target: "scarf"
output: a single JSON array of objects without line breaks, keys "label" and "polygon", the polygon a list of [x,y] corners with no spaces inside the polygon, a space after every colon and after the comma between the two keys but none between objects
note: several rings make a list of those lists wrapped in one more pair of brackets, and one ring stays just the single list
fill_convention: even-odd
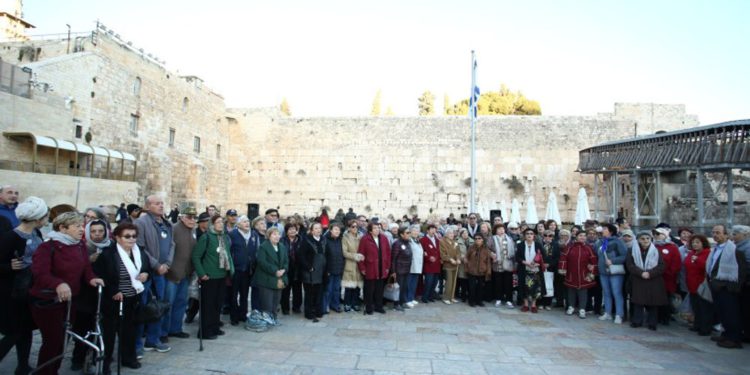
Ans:
[{"label": "scarf", "polygon": [[531,242],[533,243],[530,246],[528,243],[524,242],[525,246],[525,258],[526,262],[533,261],[536,254],[535,243]]},{"label": "scarf", "polygon": [[[100,253],[102,249],[109,247],[111,244],[110,234],[110,230],[106,222],[100,220],[96,220],[86,224],[84,236],[85,240],[86,238],[86,243],[94,246]],[[96,222],[97,223],[104,223],[105,229],[105,235],[104,239],[100,242],[96,242],[91,239],[90,228],[91,224]]]},{"label": "scarf", "polygon": [[144,291],[144,286],[137,278],[137,277],[142,266],[140,251],[137,244],[134,245],[131,251],[135,263],[130,258],[125,250],[117,243],[117,250],[122,262],[126,269],[131,279],[131,283],[137,294],[139,294]]},{"label": "scarf", "polygon": [[65,245],[72,245],[80,243],[80,240],[76,240],[74,239],[70,236],[64,233],[56,231],[52,231],[48,233],[48,239],[60,242]]},{"label": "scarf", "polygon": [[238,231],[244,239],[246,245],[248,244],[252,233],[252,229],[246,232],[238,228]]},{"label": "scarf", "polygon": [[634,260],[635,265],[639,268],[645,271],[649,271],[658,265],[659,257],[659,253],[653,243],[650,243],[645,260],[645,264],[641,253],[640,246],[634,246],[631,251],[632,256]]},{"label": "scarf", "polygon": [[706,262],[706,270],[708,275],[712,274],[711,265],[718,262],[718,271],[715,279],[724,281],[737,282],[738,280],[739,269],[736,257],[736,246],[733,242],[729,240],[725,242],[724,247],[719,257],[718,261],[713,261],[718,245],[712,249],[709,255],[709,261]]},{"label": "scarf", "polygon": [[601,253],[605,254],[606,255],[609,239],[609,237],[606,237],[602,239],[601,247],[600,249]]},{"label": "scarf", "polygon": [[217,250],[218,255],[219,259],[219,268],[229,271],[231,267],[228,260],[227,247],[225,241],[225,236],[223,231],[216,231],[212,226],[208,228],[210,232],[215,234],[219,243]]}]

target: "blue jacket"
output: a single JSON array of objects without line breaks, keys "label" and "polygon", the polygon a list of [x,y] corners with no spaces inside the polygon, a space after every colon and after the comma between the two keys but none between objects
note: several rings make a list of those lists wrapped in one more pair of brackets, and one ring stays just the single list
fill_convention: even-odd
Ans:
[{"label": "blue jacket", "polygon": [[607,238],[602,238],[596,242],[594,250],[598,258],[598,267],[600,274],[608,275],[606,264],[606,259],[602,252],[602,247],[605,240],[607,241],[606,256],[613,264],[623,264],[624,266],[628,251],[623,241],[619,238],[615,236],[611,236]]},{"label": "blue jacket", "polygon": [[257,256],[258,244],[262,242],[253,230],[251,228],[251,235],[247,242],[238,228],[236,228],[228,233],[231,241],[230,253],[233,259],[235,270],[235,272],[244,272],[248,271],[253,272],[257,261]]},{"label": "blue jacket", "polygon": [[20,223],[20,222],[15,213],[15,210],[18,205],[18,202],[13,205],[9,206],[4,204],[0,204],[0,216],[2,216],[9,220],[13,228],[17,227]]}]

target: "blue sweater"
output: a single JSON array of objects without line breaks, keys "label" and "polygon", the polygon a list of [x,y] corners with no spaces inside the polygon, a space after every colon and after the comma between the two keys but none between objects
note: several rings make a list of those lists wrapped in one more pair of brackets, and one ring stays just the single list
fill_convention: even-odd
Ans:
[{"label": "blue sweater", "polygon": [[230,251],[236,272],[241,272],[252,271],[255,266],[258,247],[259,238],[251,228],[251,235],[248,241],[246,242],[239,229],[236,228],[229,233],[231,244]]}]

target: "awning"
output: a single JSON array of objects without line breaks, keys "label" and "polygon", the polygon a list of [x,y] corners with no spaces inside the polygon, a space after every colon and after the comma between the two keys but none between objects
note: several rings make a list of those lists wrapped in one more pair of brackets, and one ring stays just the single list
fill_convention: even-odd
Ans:
[{"label": "awning", "polygon": [[3,132],[3,135],[10,138],[27,138],[32,140],[38,146],[42,146],[86,154],[90,154],[100,156],[109,157],[131,161],[136,161],[136,158],[132,154],[111,149],[95,146],[91,146],[84,144],[78,143],[46,136],[43,136],[27,132]]}]

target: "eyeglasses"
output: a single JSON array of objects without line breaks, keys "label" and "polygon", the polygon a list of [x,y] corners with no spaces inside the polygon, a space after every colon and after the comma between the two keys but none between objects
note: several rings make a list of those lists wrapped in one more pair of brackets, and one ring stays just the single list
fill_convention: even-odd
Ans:
[{"label": "eyeglasses", "polygon": [[475,220],[478,218],[474,217],[469,217],[470,220]]},{"label": "eyeglasses", "polygon": [[94,220],[98,219],[98,217],[94,215],[94,216],[87,215],[85,216],[87,219]]},{"label": "eyeglasses", "polygon": [[545,238],[550,238],[554,237],[554,235],[544,235]]},{"label": "eyeglasses", "polygon": [[352,225],[350,226],[348,227],[350,228],[357,228],[357,225]]},{"label": "eyeglasses", "polygon": [[126,234],[128,235],[122,235],[121,237],[125,239],[133,239],[137,238],[137,235],[132,235]]},{"label": "eyeglasses", "polygon": [[196,216],[192,215],[187,215],[183,217],[186,219],[189,220],[196,220]]}]

